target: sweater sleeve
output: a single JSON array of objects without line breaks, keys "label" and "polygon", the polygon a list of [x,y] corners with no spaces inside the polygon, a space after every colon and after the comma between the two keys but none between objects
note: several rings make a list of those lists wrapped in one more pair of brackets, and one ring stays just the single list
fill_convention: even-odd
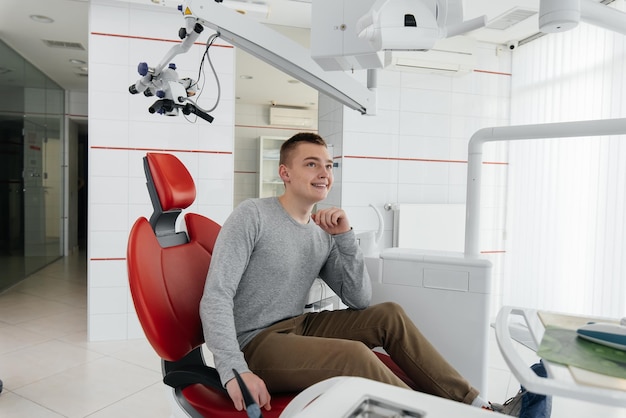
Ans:
[{"label": "sweater sleeve", "polygon": [[236,369],[240,374],[249,370],[237,339],[234,315],[234,299],[241,279],[254,245],[255,228],[253,219],[257,216],[253,206],[244,202],[234,211],[224,224],[217,239],[206,281],[203,295],[200,305],[200,314],[206,343],[214,358],[216,368],[224,385],[235,376],[231,369]]},{"label": "sweater sleeve", "polygon": [[351,230],[345,233],[332,236],[333,244],[328,258],[319,275],[341,299],[344,304],[353,309],[364,309],[370,305],[372,292],[370,279],[364,264],[363,254],[357,242],[354,232]]}]

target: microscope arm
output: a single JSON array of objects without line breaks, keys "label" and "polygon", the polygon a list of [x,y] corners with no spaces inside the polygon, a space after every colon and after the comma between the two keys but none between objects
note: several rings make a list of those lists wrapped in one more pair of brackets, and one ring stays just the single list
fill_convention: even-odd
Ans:
[{"label": "microscope arm", "polygon": [[243,50],[349,107],[362,113],[375,113],[375,93],[349,75],[341,72],[326,72],[310,57],[310,51],[274,30],[211,0],[185,0],[182,9],[185,19],[193,19],[199,23],[216,31],[222,39]]}]

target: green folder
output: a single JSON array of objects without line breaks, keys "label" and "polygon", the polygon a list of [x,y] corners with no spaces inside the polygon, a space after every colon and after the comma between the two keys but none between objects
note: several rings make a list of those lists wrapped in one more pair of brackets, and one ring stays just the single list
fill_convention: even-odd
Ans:
[{"label": "green folder", "polygon": [[609,347],[578,337],[576,331],[548,325],[545,328],[545,332],[537,353],[542,358],[549,361],[569,366],[573,366],[605,375],[619,378],[626,379],[626,351]]}]

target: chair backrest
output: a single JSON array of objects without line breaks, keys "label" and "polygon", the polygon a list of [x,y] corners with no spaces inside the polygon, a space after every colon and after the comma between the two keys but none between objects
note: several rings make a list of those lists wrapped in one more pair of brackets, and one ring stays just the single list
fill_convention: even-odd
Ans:
[{"label": "chair backrest", "polygon": [[130,289],[139,320],[149,342],[162,359],[173,362],[182,358],[204,342],[199,313],[199,306],[214,244],[220,229],[218,224],[207,218],[197,214],[189,213],[184,216],[187,232],[175,230],[176,221],[184,209],[188,208],[195,199],[195,186],[192,178],[186,168],[175,156],[168,154],[148,153],[144,160],[149,191],[155,211],[150,222],[145,218],[139,218],[131,229],[127,252]]},{"label": "chair backrest", "polygon": [[161,245],[165,247],[181,244],[187,242],[187,235],[183,232],[176,232],[176,222],[183,209],[187,208],[194,202],[196,195],[195,185],[190,174],[180,160],[171,154],[148,153],[144,159],[144,169],[147,181],[147,186],[153,208],[153,213],[150,218],[150,223]]}]

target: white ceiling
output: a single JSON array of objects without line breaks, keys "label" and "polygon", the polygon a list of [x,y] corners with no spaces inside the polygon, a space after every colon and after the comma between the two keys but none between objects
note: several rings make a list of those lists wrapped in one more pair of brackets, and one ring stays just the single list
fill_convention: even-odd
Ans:
[{"label": "white ceiling", "polygon": [[[83,65],[72,63],[70,59],[88,60],[88,0],[1,0],[0,5],[0,38],[65,89],[70,90],[86,91],[88,78]],[[241,102],[252,103],[270,103],[306,107],[316,107],[317,93],[305,85],[288,83],[289,77],[243,52],[237,52],[237,75],[250,75],[254,78],[250,80],[237,79],[236,94]],[[265,22],[307,46],[309,37],[311,0],[264,0],[270,7],[269,19]],[[464,0],[464,12],[466,20],[484,14],[492,21],[516,7],[537,10],[539,0]],[[537,32],[537,14],[506,30],[482,29],[473,32],[469,35],[481,41],[504,44],[511,40],[521,40]],[[0,85],[8,83],[15,84],[18,80],[10,78],[18,68],[11,68],[11,62],[0,61]],[[83,44],[85,50],[46,47],[42,39]],[[54,19],[54,23],[39,23],[32,20],[30,15],[43,15]],[[154,7],[175,7],[181,0],[155,0],[161,2]],[[163,28],[163,38],[174,37],[179,28]],[[127,0],[135,3],[154,4],[153,0]],[[119,86],[124,90],[128,86]]]}]

